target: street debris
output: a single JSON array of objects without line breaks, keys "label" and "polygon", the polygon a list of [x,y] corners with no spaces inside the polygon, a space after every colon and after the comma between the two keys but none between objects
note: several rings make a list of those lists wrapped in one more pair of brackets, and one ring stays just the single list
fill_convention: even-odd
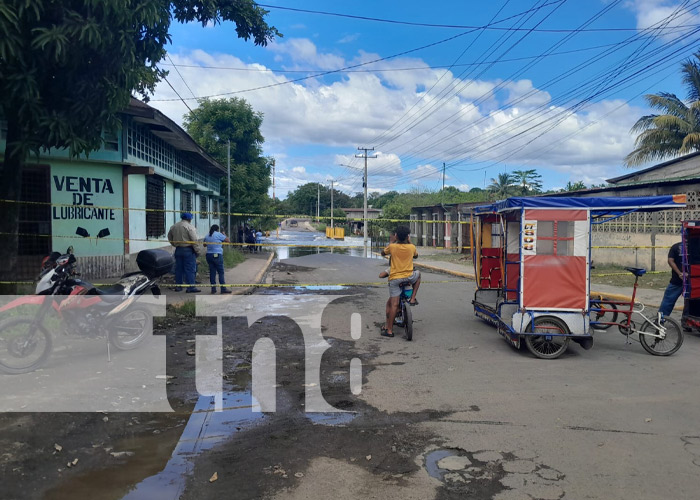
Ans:
[{"label": "street debris", "polygon": [[218,473],[216,472],[214,472],[212,476],[209,478],[209,482],[212,483],[218,480]]}]

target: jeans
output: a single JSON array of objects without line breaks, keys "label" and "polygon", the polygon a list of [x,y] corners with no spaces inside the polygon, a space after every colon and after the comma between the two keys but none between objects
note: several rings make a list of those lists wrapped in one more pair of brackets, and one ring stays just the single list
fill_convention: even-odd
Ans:
[{"label": "jeans", "polygon": [[669,283],[664,293],[663,299],[659,308],[659,312],[663,314],[664,317],[670,316],[672,312],[676,302],[682,293],[683,289],[683,284],[677,285]]},{"label": "jeans", "polygon": [[175,281],[177,285],[183,284],[183,279],[184,277],[184,282],[194,288],[196,268],[196,255],[192,247],[176,247],[174,254],[175,258]]},{"label": "jeans", "polygon": [[[216,282],[216,278],[217,272],[219,277],[219,283],[224,286],[225,282],[224,267],[223,254],[219,253],[217,257],[214,257],[214,254],[210,253],[206,253],[206,260],[209,266],[210,283],[214,289]],[[224,289],[222,286],[222,290]]]}]

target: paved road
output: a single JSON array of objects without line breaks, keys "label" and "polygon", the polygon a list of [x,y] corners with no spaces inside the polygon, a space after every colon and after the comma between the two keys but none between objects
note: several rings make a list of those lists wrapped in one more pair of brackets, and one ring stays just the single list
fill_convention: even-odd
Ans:
[{"label": "paved road", "polygon": [[[537,360],[525,351],[518,352],[505,343],[490,326],[476,319],[471,311],[474,283],[424,284],[419,294],[421,305],[415,308],[415,342],[378,337],[378,325],[382,320],[386,289],[382,287],[364,289],[359,301],[349,302],[343,312],[347,315],[357,311],[362,313],[362,336],[356,347],[378,353],[360,396],[367,404],[389,414],[435,411],[442,415],[416,425],[434,434],[433,448],[453,449],[472,460],[472,475],[484,475],[474,485],[491,475],[498,488],[482,498],[512,499],[519,498],[627,498],[631,499],[696,498],[700,487],[700,395],[699,372],[700,338],[690,334],[680,352],[669,358],[652,357],[637,344],[625,345],[625,337],[614,330],[597,336],[594,348],[586,352],[575,344],[559,359],[552,361]],[[430,477],[424,468],[388,488],[386,474],[372,474],[348,461],[318,456],[296,488],[285,491],[279,498],[327,498],[326,486],[334,485],[336,498],[352,498],[363,492],[380,492],[383,498],[426,498],[458,489],[466,476],[453,473],[442,481]],[[340,256],[320,255],[282,261],[287,264],[316,268],[297,271],[288,276],[303,282],[310,277],[322,282],[343,281],[350,275],[358,281],[372,278],[382,267],[382,263]],[[325,334],[347,338],[347,332],[331,326]],[[446,280],[444,275],[424,273],[424,280]],[[415,459],[423,466],[429,447]]]}]

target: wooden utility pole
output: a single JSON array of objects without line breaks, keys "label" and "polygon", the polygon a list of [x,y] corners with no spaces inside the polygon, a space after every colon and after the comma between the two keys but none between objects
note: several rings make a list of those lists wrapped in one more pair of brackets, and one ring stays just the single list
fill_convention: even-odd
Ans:
[{"label": "wooden utility pole", "polygon": [[377,158],[376,155],[368,157],[368,151],[374,151],[374,148],[366,148],[358,147],[357,149],[365,153],[362,155],[355,155],[356,158],[364,158],[364,168],[363,185],[364,189],[363,232],[363,238],[364,256],[366,259],[368,252],[367,248],[368,236],[368,214],[367,199],[368,183],[367,162],[368,158]]}]

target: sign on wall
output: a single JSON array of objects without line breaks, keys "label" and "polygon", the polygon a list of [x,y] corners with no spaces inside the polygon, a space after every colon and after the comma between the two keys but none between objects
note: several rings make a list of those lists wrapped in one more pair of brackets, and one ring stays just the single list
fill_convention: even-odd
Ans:
[{"label": "sign on wall", "polygon": [[51,187],[53,248],[61,252],[72,245],[77,256],[114,255],[123,254],[123,221],[122,170],[121,166],[89,165],[68,163],[51,165]]},{"label": "sign on wall", "polygon": [[526,220],[523,222],[522,243],[522,255],[536,255],[537,224],[537,220]]}]

